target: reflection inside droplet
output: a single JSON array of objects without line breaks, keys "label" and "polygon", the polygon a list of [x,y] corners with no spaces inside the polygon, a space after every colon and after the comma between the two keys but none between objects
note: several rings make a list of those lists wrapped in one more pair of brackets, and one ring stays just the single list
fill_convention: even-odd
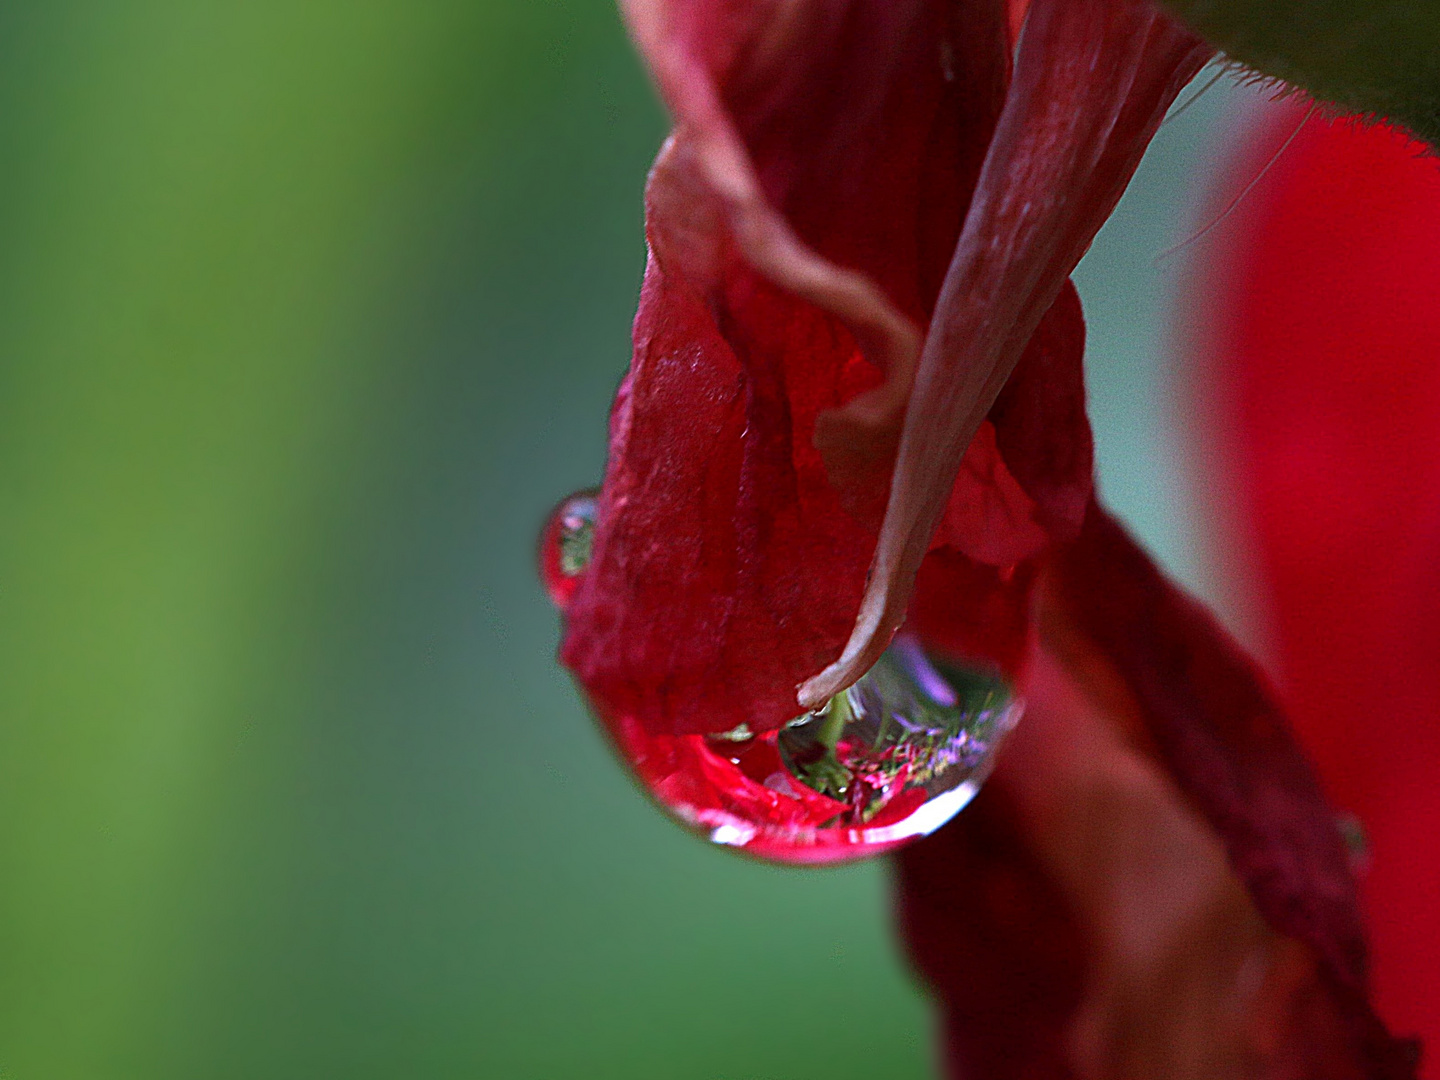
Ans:
[{"label": "reflection inside droplet", "polygon": [[914,638],[902,636],[867,675],[821,710],[797,717],[777,730],[755,734],[745,725],[714,735],[651,736],[626,716],[606,721],[615,744],[648,792],[676,819],[715,842],[773,861],[811,864],[844,861],[877,854],[940,827],[967,804],[988,774],[1001,741],[1017,720],[1023,706],[1008,683],[992,669],[940,660],[928,655]]},{"label": "reflection inside droplet", "polygon": [[567,498],[552,512],[541,535],[539,557],[539,570],[542,581],[552,602],[562,610],[567,606],[581,574],[590,560],[596,521],[598,492],[582,491]]}]

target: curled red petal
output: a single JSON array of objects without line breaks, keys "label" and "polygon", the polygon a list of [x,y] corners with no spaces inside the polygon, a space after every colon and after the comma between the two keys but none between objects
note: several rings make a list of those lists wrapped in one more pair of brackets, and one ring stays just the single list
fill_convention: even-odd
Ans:
[{"label": "curled red petal", "polygon": [[1085,406],[1083,362],[1085,331],[1079,296],[1068,280],[1040,323],[994,407],[971,442],[931,542],[931,549],[950,546],[981,562],[1002,567],[1031,559],[1056,540],[1068,540],[1077,535],[1093,490],[1093,442]]},{"label": "curled red petal", "polygon": [[819,416],[841,412],[886,379],[904,390],[998,110],[1007,63],[1002,12],[997,4],[938,0],[855,0],[845,3],[715,0],[632,1],[625,12],[677,123],[646,188],[650,258],[636,322],[632,369],[612,420],[612,440],[590,563],[568,603],[562,656],[603,710],[634,717],[651,734],[717,733],[747,722],[757,732],[795,716],[794,685],[839,650],[859,600],[875,536],[847,512],[814,442]]},{"label": "curled red petal", "polygon": [[681,266],[701,290],[724,280],[728,245],[765,278],[841,319],[878,370],[897,373],[904,392],[919,348],[920,329],[934,303],[1003,96],[1007,66],[1002,15],[993,3],[947,4],[932,0],[826,2],[822,0],[625,0],[622,6],[677,125],[650,185],[650,236],[667,267]]},{"label": "curled red petal", "polygon": [[839,658],[799,687],[799,703],[812,707],[851,684],[875,662],[904,618],[914,581],[971,440],[1008,379],[1041,319],[1122,193],[1170,102],[1214,52],[1145,0],[1038,0],[1029,10],[1007,99],[929,329],[906,415],[885,515],[866,593],[849,640]]},{"label": "curled red petal", "polygon": [[1334,814],[1259,672],[1205,610],[1174,587],[1114,520],[1093,504],[1079,539],[1061,551],[1054,565],[1054,586],[1070,619],[1112,664],[1138,704],[1145,726],[1173,780],[1221,837],[1232,865],[1247,887],[1258,910],[1276,931],[1311,946],[1373,1080],[1413,1078],[1418,1051],[1412,1042],[1391,1037],[1369,1004],[1365,944],[1355,884]]},{"label": "curled red petal", "polygon": [[[1078,294],[1068,280],[1032,337],[1008,384],[968,447],[930,548],[953,547],[990,566],[1007,566],[1035,556],[1054,540],[1070,539],[1078,532],[1093,486],[1093,445],[1085,404],[1083,362],[1085,327]],[[894,461],[893,444],[887,458],[876,442],[861,435],[827,447],[818,437],[831,413],[821,413],[816,434],[833,483],[839,473],[848,482],[838,485],[846,508],[860,520],[880,524]]]}]

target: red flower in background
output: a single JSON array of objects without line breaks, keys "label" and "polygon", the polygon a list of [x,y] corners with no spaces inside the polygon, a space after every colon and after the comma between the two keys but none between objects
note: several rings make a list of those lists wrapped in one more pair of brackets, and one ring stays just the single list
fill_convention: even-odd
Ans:
[{"label": "red flower in background", "polygon": [[[873,852],[940,824],[919,814],[907,739],[877,740],[866,790],[889,788],[874,804],[854,804],[859,767],[836,786],[826,776],[852,752],[843,732],[786,749],[787,732],[866,707],[862,691],[877,675],[942,705],[923,654],[1018,685],[1031,704],[979,806],[901,856],[901,910],[908,946],[943,1006],[957,1076],[1406,1076],[1411,1064],[1371,1012],[1354,887],[1334,818],[1257,674],[1204,612],[1174,590],[1093,499],[1081,360],[1084,324],[1068,275],[1119,198],[1168,105],[1212,51],[1145,0],[1036,0],[1015,45],[1010,11],[995,0],[628,0],[625,13],[677,123],[647,184],[648,265],[635,327],[635,357],[615,404],[605,482],[592,508],[562,511],[546,540],[547,559],[578,552],[551,591],[566,616],[562,654],[640,779],[666,807],[715,838],[793,862]],[[921,729],[908,699],[900,726]]]},{"label": "red flower in background", "polygon": [[[1440,1040],[1440,538],[1440,164],[1417,143],[1387,127],[1311,119],[1217,233],[1197,291],[1201,346],[1196,386],[1206,405],[1208,445],[1219,447],[1213,467],[1237,538],[1224,537],[1225,548],[1253,551],[1253,565],[1240,568],[1262,608],[1293,720],[1335,804],[1359,817],[1371,848],[1362,888],[1374,949],[1374,983],[1379,1009],[1395,1026]],[[1301,109],[1273,117],[1232,167],[1234,177],[1252,178],[1293,130]]]}]

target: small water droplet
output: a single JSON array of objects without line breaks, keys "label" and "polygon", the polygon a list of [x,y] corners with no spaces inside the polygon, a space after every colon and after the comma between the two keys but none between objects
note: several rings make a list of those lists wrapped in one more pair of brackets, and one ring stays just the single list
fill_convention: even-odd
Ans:
[{"label": "small water droplet", "polygon": [[991,667],[956,663],[929,655],[913,637],[902,634],[868,674],[821,709],[757,734],[747,724],[712,735],[649,736],[629,717],[603,718],[617,748],[648,792],[675,818],[714,842],[777,862],[811,864],[838,862],[878,854],[940,827],[968,803],[988,775],[1000,743],[1024,707],[1009,682]]},{"label": "small water droplet", "polygon": [[568,604],[582,574],[590,560],[597,517],[598,491],[582,491],[567,498],[552,512],[541,534],[539,552],[539,570],[542,581],[552,602],[563,610]]},{"label": "small water droplet", "polygon": [[1360,874],[1368,870],[1370,861],[1370,849],[1368,836],[1363,823],[1356,814],[1343,812],[1336,815],[1336,824],[1346,851],[1352,872]]}]

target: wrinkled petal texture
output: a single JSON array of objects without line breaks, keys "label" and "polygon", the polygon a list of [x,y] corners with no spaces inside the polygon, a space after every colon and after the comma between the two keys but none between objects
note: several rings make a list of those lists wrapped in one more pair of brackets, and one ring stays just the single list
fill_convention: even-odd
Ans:
[{"label": "wrinkled petal texture", "polygon": [[[1216,236],[1201,288],[1209,300],[1205,323],[1215,328],[1196,388],[1214,403],[1207,438],[1221,449],[1220,489],[1234,504],[1240,538],[1256,559],[1247,573],[1268,603],[1272,646],[1296,724],[1336,805],[1358,816],[1369,839],[1369,864],[1361,886],[1371,927],[1378,1009],[1398,1030],[1419,1032],[1430,1048],[1440,1042],[1440,721],[1440,298],[1440,164],[1418,144],[1388,128],[1312,118]],[[1231,166],[1231,184],[1244,185],[1295,127],[1302,105],[1273,118]],[[1427,1053],[1427,1075],[1437,1075],[1431,1052]]]},{"label": "wrinkled petal texture", "polygon": [[[647,192],[650,257],[635,326],[635,358],[612,417],[612,440],[592,560],[567,609],[563,657],[605,715],[633,717],[650,733],[679,734],[776,727],[797,713],[793,687],[835,655],[850,630],[876,540],[865,510],[883,503],[903,410],[885,404],[908,380],[1003,99],[1009,57],[1004,9],[990,4],[873,0],[862,3],[631,3],[626,13],[676,119],[676,131],[656,162]],[[998,416],[951,487],[960,508],[935,542],[990,564],[1007,565],[1033,555],[1068,518],[1078,489],[1088,494],[1090,449],[1079,380],[1084,325],[1072,289],[1055,302],[1025,366],[1070,372],[1057,395],[1022,402]],[[817,428],[857,407],[877,440],[837,472],[816,447]],[[1052,462],[1021,445],[1021,432],[1051,412],[1076,447]],[[1039,498],[1012,477],[1004,460],[1013,453]]]}]

